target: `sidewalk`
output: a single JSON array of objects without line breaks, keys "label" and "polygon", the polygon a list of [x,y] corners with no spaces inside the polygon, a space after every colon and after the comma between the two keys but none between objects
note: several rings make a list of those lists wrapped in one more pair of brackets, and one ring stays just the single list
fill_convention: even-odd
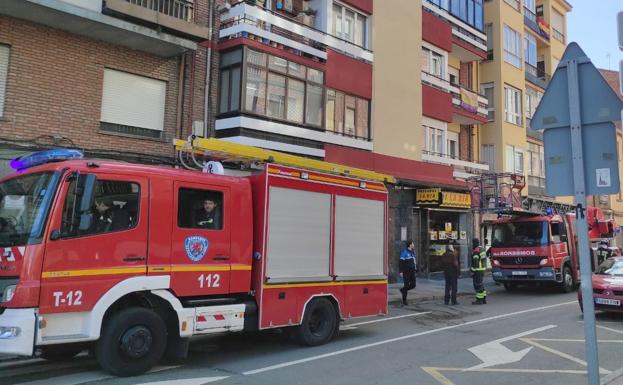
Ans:
[{"label": "sidewalk", "polygon": [[[418,277],[416,280],[416,288],[409,291],[407,299],[410,303],[424,301],[444,301],[445,283],[442,276],[441,279],[431,278],[422,278]],[[458,281],[458,288],[457,297],[468,297],[471,302],[474,296],[473,280],[468,274],[464,274]],[[403,286],[402,282],[397,283],[388,284],[388,302],[391,304],[401,302],[402,296],[400,290]],[[504,290],[503,286],[495,284],[490,275],[486,275],[484,281],[485,287],[488,292],[500,290]]]}]

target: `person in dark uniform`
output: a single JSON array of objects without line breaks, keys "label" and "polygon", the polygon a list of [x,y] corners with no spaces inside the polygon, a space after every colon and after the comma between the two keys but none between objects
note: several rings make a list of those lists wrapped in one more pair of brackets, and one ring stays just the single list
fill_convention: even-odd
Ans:
[{"label": "person in dark uniform", "polygon": [[102,233],[123,230],[129,228],[130,220],[127,211],[114,206],[111,202],[103,199],[98,201],[97,198],[95,202],[96,208],[96,212],[91,229],[91,233]]},{"label": "person in dark uniform", "polygon": [[410,290],[415,288],[416,284],[416,279],[415,275],[416,265],[415,244],[413,241],[408,241],[405,249],[401,252],[400,256],[399,265],[400,273],[403,279],[404,285],[400,290],[402,294],[402,301],[403,305],[407,305],[407,292]]},{"label": "person in dark uniform", "polygon": [[220,214],[217,203],[215,200],[208,198],[203,201],[202,207],[201,207],[195,211],[194,216],[193,224],[195,227],[209,229],[221,229],[221,219]]},{"label": "person in dark uniform", "polygon": [[603,239],[600,243],[596,253],[597,255],[597,264],[600,265],[607,259],[615,255],[614,254],[608,247],[608,242],[604,240]]},{"label": "person in dark uniform", "polygon": [[458,279],[460,271],[460,267],[456,252],[455,251],[453,245],[448,245],[443,256],[443,268],[445,280],[445,289],[444,304],[449,305],[451,300],[452,305],[458,305],[457,299]]},{"label": "person in dark uniform", "polygon": [[480,245],[479,239],[475,238],[472,241],[473,246],[471,270],[473,274],[473,283],[476,294],[475,293],[476,300],[471,303],[474,305],[481,305],[487,303],[486,298],[487,294],[484,285],[484,274],[486,270],[486,263],[487,259],[486,252]]}]

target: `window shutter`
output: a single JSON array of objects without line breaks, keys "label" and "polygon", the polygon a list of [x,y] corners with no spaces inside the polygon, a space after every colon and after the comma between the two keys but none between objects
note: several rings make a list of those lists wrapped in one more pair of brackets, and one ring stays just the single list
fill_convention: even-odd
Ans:
[{"label": "window shutter", "polygon": [[101,121],[104,122],[148,129],[162,131],[164,127],[164,112],[166,92],[166,82],[145,77],[109,69],[105,69],[104,76],[101,115]]},{"label": "window shutter", "polygon": [[8,69],[10,50],[9,46],[0,45],[0,118],[3,114],[5,101],[6,87],[8,74]]},{"label": "window shutter", "polygon": [[563,15],[558,12],[554,10],[553,11],[551,17],[551,23],[553,28],[562,33],[564,33],[564,19]]}]

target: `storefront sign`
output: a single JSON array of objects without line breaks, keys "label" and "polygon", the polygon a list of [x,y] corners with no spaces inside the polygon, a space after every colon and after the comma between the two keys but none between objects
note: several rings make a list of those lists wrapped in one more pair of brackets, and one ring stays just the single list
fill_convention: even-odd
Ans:
[{"label": "storefront sign", "polygon": [[437,188],[431,189],[418,189],[416,192],[416,205],[432,205],[436,206],[440,204],[441,193],[441,189]]},{"label": "storefront sign", "polygon": [[[432,206],[450,208],[454,208],[469,209],[471,206],[471,195],[468,193],[464,193],[443,191],[439,188],[433,188],[431,189],[418,189],[416,192],[416,205],[421,206]],[[451,227],[445,231],[452,231]]]},{"label": "storefront sign", "polygon": [[467,209],[471,207],[471,195],[467,193],[447,192],[442,192],[442,197],[440,207],[463,208]]}]

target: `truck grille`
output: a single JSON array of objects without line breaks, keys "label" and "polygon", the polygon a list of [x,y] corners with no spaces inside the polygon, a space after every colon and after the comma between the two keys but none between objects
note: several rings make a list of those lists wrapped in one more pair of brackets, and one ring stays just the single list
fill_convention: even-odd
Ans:
[{"label": "truck grille", "polygon": [[545,257],[537,256],[531,256],[529,257],[509,257],[497,258],[501,265],[511,265],[515,266],[522,265],[539,265],[541,260]]}]

